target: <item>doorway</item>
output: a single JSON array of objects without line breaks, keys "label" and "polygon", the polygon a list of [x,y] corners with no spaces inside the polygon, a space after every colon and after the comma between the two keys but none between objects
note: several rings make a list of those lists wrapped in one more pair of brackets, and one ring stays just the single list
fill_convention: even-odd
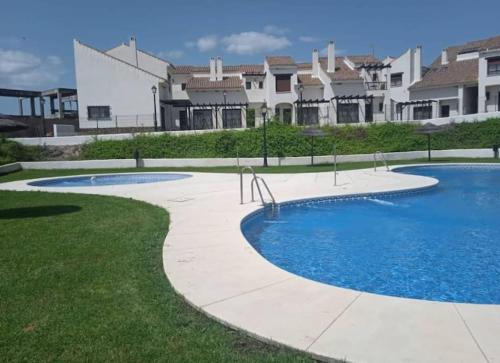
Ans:
[{"label": "doorway", "polygon": [[179,116],[180,130],[189,130],[187,117],[187,112],[186,110],[183,110],[179,111]]},{"label": "doorway", "polygon": [[440,116],[441,117],[449,117],[450,115],[450,106],[448,105],[441,105]]}]

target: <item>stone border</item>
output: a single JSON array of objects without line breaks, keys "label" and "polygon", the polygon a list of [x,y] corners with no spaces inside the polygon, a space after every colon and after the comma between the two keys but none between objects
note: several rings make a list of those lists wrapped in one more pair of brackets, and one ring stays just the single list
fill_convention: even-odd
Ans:
[{"label": "stone border", "polygon": [[[19,170],[19,166],[23,169],[76,169],[80,168],[84,169],[97,168],[136,168],[136,163],[135,159],[112,159],[108,160],[83,160],[59,161],[22,162],[0,166],[0,174],[5,173],[4,169],[18,165],[16,170]],[[229,166],[245,165],[258,166],[262,165],[262,158],[213,158],[188,158],[184,159],[140,159],[140,167],[206,167]],[[451,149],[449,150],[435,150],[431,153],[435,157],[493,158],[494,154],[492,149]],[[300,157],[282,157],[284,158],[272,157],[268,158],[269,165],[274,166],[306,165],[310,164],[310,156],[304,156]],[[412,151],[408,152],[400,152],[384,153],[385,158],[392,161],[399,160],[409,160],[423,158],[427,158],[427,151]],[[351,155],[340,155],[336,158],[339,163],[348,162],[373,162],[373,154],[353,154]],[[333,163],[333,156],[329,155],[315,156],[315,163]]]},{"label": "stone border", "polygon": [[[71,192],[122,196],[144,201],[167,208],[171,214],[171,225],[163,249],[164,270],[174,289],[191,305],[224,324],[242,330],[259,339],[303,351],[323,360],[342,359],[358,362],[490,362],[500,359],[500,348],[497,339],[500,334],[500,305],[482,305],[436,302],[384,296],[335,287],[306,279],[283,270],[270,263],[254,250],[242,235],[240,224],[244,217],[261,208],[255,203],[239,204],[238,176],[233,174],[191,173],[193,178],[156,184],[145,188],[141,185],[73,188]],[[434,185],[437,181],[431,178],[383,171],[374,172],[366,169],[340,172],[337,179],[339,187],[333,187],[333,173],[281,174],[267,174],[265,178],[278,201],[327,197],[334,195],[401,191]],[[0,184],[1,189],[61,191],[60,188],[30,187],[23,181]]]}]

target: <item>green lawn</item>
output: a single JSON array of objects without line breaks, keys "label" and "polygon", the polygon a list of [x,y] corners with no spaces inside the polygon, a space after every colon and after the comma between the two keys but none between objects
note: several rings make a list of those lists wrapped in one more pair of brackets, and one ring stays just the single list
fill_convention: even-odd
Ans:
[{"label": "green lawn", "polygon": [[[169,217],[166,211],[148,204],[122,198],[71,194],[56,194],[37,192],[0,192],[0,361],[81,361],[150,362],[154,361],[183,362],[283,362],[310,361],[306,357],[291,351],[266,345],[225,327],[191,308],[173,291],[164,274],[161,260],[162,244],[169,225]],[[12,174],[25,175],[31,171]]]},{"label": "green lawn", "polygon": [[[226,173],[235,173],[239,171],[235,165],[230,167],[192,167],[148,168],[99,169],[66,169],[60,170],[56,169],[48,170],[24,170],[7,174],[0,175],[0,183],[18,180],[58,176],[63,176],[85,174],[93,174],[129,172],[149,172],[160,171],[183,172],[203,172]],[[257,167],[254,168],[257,173],[297,173],[333,171],[333,165],[329,164],[320,164],[318,165],[285,166]],[[434,162],[499,162],[499,159],[487,158],[436,158],[431,161]],[[338,170],[350,170],[364,168],[373,168],[373,162],[349,162],[338,164]],[[388,165],[422,163],[428,163],[427,159],[418,159],[414,160],[388,161]],[[382,166],[381,161],[377,165]]]}]

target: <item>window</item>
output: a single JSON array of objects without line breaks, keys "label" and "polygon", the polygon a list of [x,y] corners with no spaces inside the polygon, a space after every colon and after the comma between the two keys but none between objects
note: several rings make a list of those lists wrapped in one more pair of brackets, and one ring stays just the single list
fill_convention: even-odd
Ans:
[{"label": "window", "polygon": [[245,85],[246,83],[246,89],[249,90],[253,87],[251,87],[251,82],[250,81],[246,81]]},{"label": "window", "polygon": [[340,104],[338,105],[337,114],[337,123],[355,123],[359,122],[359,107],[357,103],[352,103],[354,104]]},{"label": "window", "polygon": [[489,101],[490,97],[490,92],[486,92],[486,100]]},{"label": "window", "polygon": [[242,126],[241,113],[241,109],[223,109],[222,115],[223,121],[223,128],[241,128]]},{"label": "window", "polygon": [[212,117],[212,110],[206,110],[196,109],[198,110],[193,110],[193,129],[196,130],[212,129],[213,128]]},{"label": "window", "polygon": [[373,73],[372,78],[373,82],[378,82],[378,75],[377,73]]},{"label": "window", "polygon": [[500,76],[500,57],[497,57],[493,58],[489,58],[488,61],[488,76]]},{"label": "window", "polygon": [[449,117],[450,115],[450,106],[448,105],[441,105],[441,111],[440,116],[443,117]]},{"label": "window", "polygon": [[88,106],[87,109],[88,119],[91,120],[106,119],[110,119],[111,115],[110,114],[110,106]]},{"label": "window", "polygon": [[275,76],[276,82],[276,92],[290,92],[291,90],[291,74],[281,74]]},{"label": "window", "polygon": [[384,110],[384,105],[381,101],[378,105],[378,110],[379,112],[383,112]]},{"label": "window", "polygon": [[432,117],[432,106],[417,106],[419,107],[414,107],[413,112],[414,116],[413,119],[416,120],[420,120],[431,119]]},{"label": "window", "polygon": [[396,74],[391,74],[391,87],[401,87],[402,85],[402,79],[403,73],[394,73]]},{"label": "window", "polygon": [[181,90],[183,90],[183,92],[186,88],[186,83],[181,83]]},{"label": "window", "polygon": [[264,85],[263,81],[259,81],[259,89],[263,89],[263,85]]},{"label": "window", "polygon": [[298,124],[301,125],[313,125],[318,124],[319,120],[318,113],[318,107],[300,107],[298,110]]}]

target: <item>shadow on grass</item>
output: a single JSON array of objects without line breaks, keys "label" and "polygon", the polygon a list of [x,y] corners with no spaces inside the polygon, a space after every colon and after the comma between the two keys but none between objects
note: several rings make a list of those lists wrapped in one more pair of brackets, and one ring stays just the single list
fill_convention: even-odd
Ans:
[{"label": "shadow on grass", "polygon": [[20,208],[0,209],[0,219],[12,219],[33,218],[53,216],[77,212],[81,210],[82,208],[78,206],[70,205],[49,205],[47,206],[26,207]]}]

